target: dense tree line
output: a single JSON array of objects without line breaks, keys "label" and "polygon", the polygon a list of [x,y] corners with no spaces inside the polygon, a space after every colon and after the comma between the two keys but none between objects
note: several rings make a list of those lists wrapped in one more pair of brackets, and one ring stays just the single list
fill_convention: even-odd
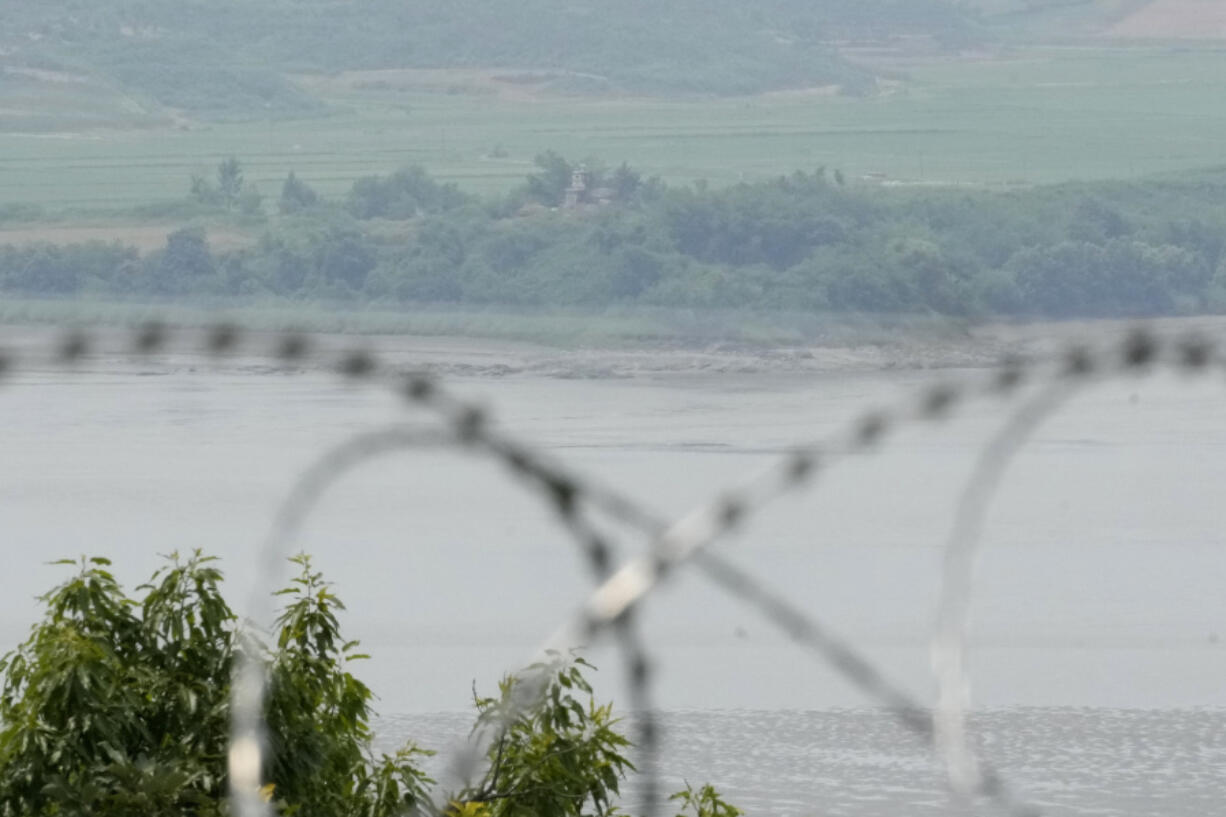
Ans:
[{"label": "dense tree line", "polygon": [[524,184],[505,196],[478,199],[415,168],[357,181],[343,202],[327,202],[297,175],[286,179],[279,202],[281,214],[252,248],[223,252],[211,250],[204,229],[189,226],[170,235],[163,249],[144,255],[118,244],[0,247],[0,290],[14,293],[181,297],[258,295],[403,304],[412,303],[599,306],[624,303],[691,308],[746,308],[833,312],[916,312],[952,315],[1115,316],[1182,314],[1226,309],[1226,176],[1219,173],[1128,183],[1071,184],[1009,192],[892,189],[849,181],[821,170],[726,188],[671,187],[623,166],[611,170],[592,160],[584,165],[586,184],[569,207],[563,206],[576,165],[548,152]]}]

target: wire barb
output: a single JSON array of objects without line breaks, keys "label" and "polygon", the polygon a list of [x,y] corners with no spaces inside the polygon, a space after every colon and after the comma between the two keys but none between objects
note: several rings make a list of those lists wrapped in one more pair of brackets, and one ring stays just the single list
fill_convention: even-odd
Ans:
[{"label": "wire barb", "polygon": [[[1039,812],[1016,797],[1001,775],[969,751],[965,736],[965,615],[973,587],[972,566],[987,508],[1011,459],[1031,435],[1079,387],[1100,379],[1169,368],[1193,375],[1222,369],[1218,349],[1211,338],[1194,332],[1175,339],[1151,328],[1137,327],[1120,340],[1100,346],[1072,345],[1057,354],[1031,359],[1012,357],[980,376],[934,384],[898,406],[871,409],[832,437],[795,446],[778,462],[673,521],[635,497],[625,495],[563,465],[538,448],[500,430],[488,410],[456,398],[432,374],[400,371],[367,348],[330,356],[314,338],[294,331],[274,337],[271,346],[261,346],[253,333],[227,321],[208,328],[183,350],[213,356],[244,354],[286,364],[317,365],[352,383],[380,383],[391,387],[409,406],[431,414],[438,424],[429,430],[403,424],[358,435],[327,453],[301,474],[286,498],[254,566],[259,596],[251,601],[257,624],[266,610],[265,588],[275,579],[294,538],[329,488],[346,474],[378,456],[430,446],[473,452],[502,465],[514,480],[535,492],[582,554],[597,585],[582,606],[541,648],[546,655],[614,635],[620,648],[635,714],[644,785],[643,816],[654,817],[660,806],[656,765],[660,733],[650,696],[658,672],[636,614],[642,602],[679,569],[690,565],[730,596],[753,607],[803,649],[823,661],[946,758],[953,787],[988,798],[1010,817],[1028,817]],[[947,421],[975,398],[1013,402],[1035,388],[1038,395],[1020,404],[982,452],[963,495],[947,544],[940,612],[931,648],[941,693],[935,709],[928,709],[888,679],[860,653],[771,588],[709,549],[733,530],[744,530],[781,496],[810,487],[842,459],[880,450],[900,425]],[[266,817],[269,807],[255,797],[266,750],[262,723],[263,670],[253,658],[240,662],[232,700],[233,732],[229,761],[239,817]],[[21,358],[67,367],[104,349],[103,337],[75,329],[52,342],[45,355]],[[125,349],[146,356],[167,352],[186,333],[152,320],[128,334]],[[452,766],[469,776],[478,774],[492,736],[484,733],[454,755]],[[615,539],[597,520],[643,541],[643,551],[617,565]],[[536,705],[544,679],[524,670],[524,687],[511,703],[521,712]],[[19,362],[14,352],[0,349],[0,377],[16,372]]]}]

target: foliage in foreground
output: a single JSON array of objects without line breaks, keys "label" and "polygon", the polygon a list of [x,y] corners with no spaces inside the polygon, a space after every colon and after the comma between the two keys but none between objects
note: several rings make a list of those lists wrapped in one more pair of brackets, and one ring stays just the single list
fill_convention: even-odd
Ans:
[{"label": "foliage in foreground", "polygon": [[[240,647],[239,622],[221,594],[222,575],[212,559],[197,552],[185,559],[175,555],[130,597],[100,558],[61,562],[78,568],[72,577],[40,598],[46,611],[25,642],[0,660],[0,814],[4,817],[66,815],[194,815],[216,817],[228,814],[226,766],[231,678]],[[613,817],[623,782],[634,769],[627,756],[630,746],[608,704],[597,704],[581,671],[591,666],[579,658],[537,667],[536,705],[518,712],[511,703],[523,697],[527,681],[511,675],[501,682],[496,697],[476,697],[476,729],[490,736],[488,771],[482,779],[448,796],[441,811],[426,793],[432,782],[419,764],[431,753],[410,742],[394,754],[375,755],[371,747],[372,692],[348,670],[361,657],[357,643],[342,639],[337,615],[345,606],[305,556],[294,558],[301,573],[279,594],[285,601],[276,623],[275,642],[259,648],[270,678],[265,709],[271,754],[264,793],[280,814],[298,817],[391,817],[417,807],[429,814],[457,817]],[[710,786],[688,787],[673,797],[683,814],[699,817],[738,817]]]}]

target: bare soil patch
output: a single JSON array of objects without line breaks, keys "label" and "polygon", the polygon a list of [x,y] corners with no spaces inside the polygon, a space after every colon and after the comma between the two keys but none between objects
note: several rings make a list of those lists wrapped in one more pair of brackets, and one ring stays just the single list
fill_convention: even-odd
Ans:
[{"label": "bare soil patch", "polygon": [[1226,39],[1226,3],[1221,0],[1155,0],[1129,15],[1109,29],[1108,34],[1115,37],[1138,39],[1198,39],[1203,40]]},{"label": "bare soil patch", "polygon": [[2,73],[25,77],[43,82],[66,84],[90,84],[90,78],[84,75],[26,67],[5,67]]},{"label": "bare soil patch", "polygon": [[558,72],[536,71],[502,71],[494,69],[458,69],[388,69],[341,72],[333,76],[303,75],[295,77],[297,82],[309,90],[319,93],[359,93],[364,92],[395,93],[437,93],[493,96],[502,99],[521,101],[532,100],[546,94],[549,83],[559,76]]},{"label": "bare soil patch", "polygon": [[[13,244],[17,245],[35,243],[74,244],[98,241],[109,243],[114,242],[135,246],[140,252],[145,253],[165,247],[167,235],[185,226],[180,224],[146,225],[98,225],[94,226],[38,224],[4,228],[0,228],[0,244]],[[213,250],[231,250],[249,246],[255,241],[251,236],[232,229],[206,229],[208,242]]]}]

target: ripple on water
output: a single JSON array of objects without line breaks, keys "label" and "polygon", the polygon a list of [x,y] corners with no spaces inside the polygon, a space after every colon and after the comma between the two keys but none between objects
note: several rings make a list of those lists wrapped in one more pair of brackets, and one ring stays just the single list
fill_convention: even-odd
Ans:
[{"label": "ripple on water", "polygon": [[[750,815],[840,815],[844,817],[896,817],[957,814],[944,791],[940,768],[926,749],[885,714],[868,710],[764,711],[676,712],[662,716],[665,739],[661,772],[668,789],[710,781]],[[1226,709],[1126,710],[1086,708],[1021,708],[984,713],[976,717],[973,730],[985,756],[1050,817],[1105,815],[1113,817],[1200,817],[1218,812],[1226,799]],[[424,747],[443,749],[464,736],[472,721],[467,714],[392,716],[380,722],[380,739],[389,746],[410,736]]]}]

